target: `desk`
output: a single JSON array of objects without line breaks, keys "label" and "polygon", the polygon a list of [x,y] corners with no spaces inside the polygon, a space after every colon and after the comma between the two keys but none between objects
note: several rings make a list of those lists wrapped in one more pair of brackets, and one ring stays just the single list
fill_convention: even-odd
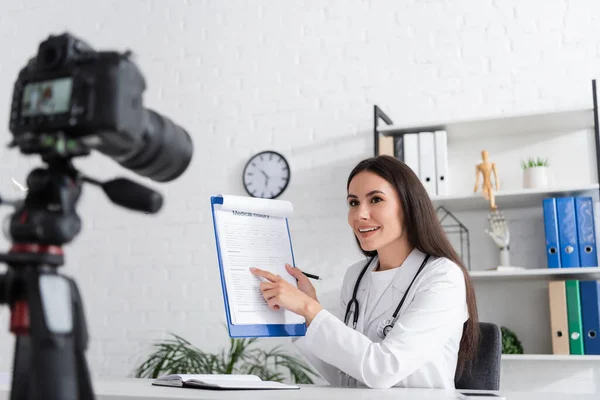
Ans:
[{"label": "desk", "polygon": [[[457,399],[452,391],[429,389],[366,389],[335,388],[326,386],[302,385],[300,390],[271,390],[249,391],[218,391],[182,388],[152,386],[150,379],[135,379],[98,380],[93,383],[97,400],[135,400],[139,399],[160,400],[194,399],[203,400],[261,400],[278,399],[294,400],[299,399],[322,400],[370,400],[375,399],[382,400],[391,399],[432,400]],[[597,394],[576,394],[529,392],[500,392],[509,400],[597,400]],[[9,400],[9,394],[10,386],[5,383],[0,383],[0,400]]]}]

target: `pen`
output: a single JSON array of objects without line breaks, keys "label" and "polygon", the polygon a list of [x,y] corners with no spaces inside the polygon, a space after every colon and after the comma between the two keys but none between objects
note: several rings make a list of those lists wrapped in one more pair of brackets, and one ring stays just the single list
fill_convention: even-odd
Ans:
[{"label": "pen", "polygon": [[309,278],[317,280],[321,280],[321,278],[319,276],[304,272],[302,272],[303,274]]}]

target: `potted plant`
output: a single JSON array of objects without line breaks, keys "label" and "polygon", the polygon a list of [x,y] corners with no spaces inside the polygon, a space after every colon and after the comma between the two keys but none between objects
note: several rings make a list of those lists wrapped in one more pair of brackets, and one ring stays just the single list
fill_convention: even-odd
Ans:
[{"label": "potted plant", "polygon": [[265,380],[283,382],[285,377],[283,371],[287,372],[294,383],[303,384],[313,384],[312,376],[319,376],[309,366],[282,350],[277,346],[268,351],[251,346],[257,338],[243,339],[231,338],[228,351],[223,350],[217,354],[207,353],[195,347],[191,343],[177,335],[172,334],[173,338],[154,344],[156,350],[136,369],[135,378],[157,378],[164,375],[173,374],[254,374]]},{"label": "potted plant", "polygon": [[520,341],[517,337],[515,333],[502,325],[501,329],[502,339],[502,354],[523,354],[524,350],[522,345]]},{"label": "potted plant", "polygon": [[530,158],[526,161],[522,161],[523,175],[523,188],[545,188],[548,186],[549,176],[548,172],[549,168],[548,159],[538,157],[536,158]]}]

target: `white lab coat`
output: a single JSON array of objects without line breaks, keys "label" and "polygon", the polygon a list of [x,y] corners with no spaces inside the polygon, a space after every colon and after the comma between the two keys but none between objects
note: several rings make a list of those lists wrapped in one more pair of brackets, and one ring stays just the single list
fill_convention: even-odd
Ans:
[{"label": "white lab coat", "polygon": [[[299,350],[332,386],[365,386],[373,388],[408,387],[454,389],[454,379],[463,326],[468,317],[464,276],[460,268],[449,259],[431,257],[414,282],[400,311],[400,316],[394,327],[383,341],[377,332],[382,320],[391,319],[393,313],[425,257],[421,251],[414,249],[408,256],[390,285],[383,294],[372,315],[365,316],[365,301],[369,286],[369,273],[364,275],[357,293],[359,312],[356,330],[352,329],[352,314],[347,327],[343,322],[346,306],[351,298],[355,283],[367,260],[363,260],[352,265],[346,272],[341,293],[341,315],[334,315],[326,310],[320,311],[309,326],[305,336],[293,340]],[[376,257],[369,268],[374,269],[377,265]]]}]

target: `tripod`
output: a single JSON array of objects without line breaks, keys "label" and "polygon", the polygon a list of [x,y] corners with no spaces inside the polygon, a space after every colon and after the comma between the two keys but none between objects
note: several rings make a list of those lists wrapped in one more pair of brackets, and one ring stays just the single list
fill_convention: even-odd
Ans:
[{"label": "tripod", "polygon": [[58,273],[58,268],[64,264],[63,245],[72,241],[81,229],[81,221],[75,209],[84,182],[101,186],[113,202],[128,208],[154,213],[162,207],[162,198],[158,193],[122,178],[103,183],[82,176],[73,166],[70,158],[46,158],[47,168],[35,168],[27,177],[28,192],[24,202],[16,205],[16,209],[10,220],[10,228],[13,244],[8,253],[0,254],[0,261],[8,265],[7,273],[0,275],[0,304],[8,304],[11,313],[10,332],[16,336],[10,400],[88,400],[94,398],[89,372],[85,357],[88,343],[88,335],[81,297],[74,280]]}]

